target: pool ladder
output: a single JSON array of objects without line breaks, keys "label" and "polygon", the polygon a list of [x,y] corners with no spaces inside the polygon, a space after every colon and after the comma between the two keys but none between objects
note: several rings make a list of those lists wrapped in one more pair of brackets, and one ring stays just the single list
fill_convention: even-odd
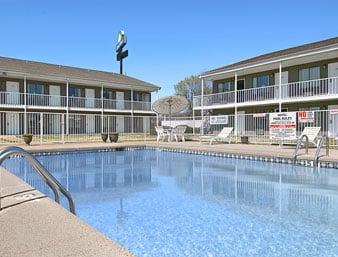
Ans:
[{"label": "pool ladder", "polygon": [[[319,141],[318,142],[316,151],[314,159],[314,166],[317,166],[319,162],[319,158],[325,156],[329,156],[329,141],[328,137],[324,135],[325,136],[320,137]],[[325,154],[321,155],[320,156],[321,149],[324,143],[325,141],[325,147],[326,151]]]},{"label": "pool ladder", "polygon": [[69,207],[69,211],[75,215],[76,215],[75,211],[75,207],[73,199],[71,195],[51,173],[31,154],[20,147],[11,146],[3,148],[0,152],[0,167],[4,161],[8,158],[12,156],[21,156],[25,158],[32,166],[37,173],[41,176],[49,187],[50,187],[54,194],[54,198],[56,202],[60,204],[60,197],[59,193],[63,194],[67,198]]},{"label": "pool ladder", "polygon": [[[320,137],[318,142],[314,158],[313,165],[317,167],[320,157],[327,156],[329,156],[329,142],[328,137],[324,135],[325,136]],[[298,153],[301,148],[303,141],[304,137],[305,139],[305,154],[308,154],[309,140],[307,135],[302,135],[302,137],[297,141],[297,145],[293,155],[293,161],[295,162],[297,161],[297,157],[301,154]],[[324,155],[320,155],[322,146],[323,146],[324,142],[325,142],[326,153]]]},{"label": "pool ladder", "polygon": [[297,161],[297,157],[302,154],[300,154],[298,153],[301,148],[303,141],[304,137],[305,139],[305,154],[308,154],[309,141],[308,136],[304,134],[305,135],[303,135],[298,139],[297,143],[296,148],[293,155],[293,161],[295,162]]}]

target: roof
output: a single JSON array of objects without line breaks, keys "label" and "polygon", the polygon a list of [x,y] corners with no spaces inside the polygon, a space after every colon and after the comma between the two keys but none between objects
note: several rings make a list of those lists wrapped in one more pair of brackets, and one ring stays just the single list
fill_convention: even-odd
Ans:
[{"label": "roof", "polygon": [[0,57],[0,70],[11,72],[16,72],[23,73],[28,75],[49,76],[53,76],[65,78],[69,79],[70,81],[73,79],[79,79],[91,81],[98,81],[101,83],[114,83],[122,85],[130,86],[143,87],[148,87],[153,90],[159,89],[159,87],[155,85],[132,77],[111,72],[103,71],[60,65],[46,63],[26,60],[23,60],[5,57]]},{"label": "roof", "polygon": [[239,68],[256,63],[257,63],[269,60],[275,58],[279,58],[294,54],[296,54],[302,52],[311,51],[320,48],[338,44],[338,37],[334,37],[336,38],[332,38],[320,41],[315,42],[294,47],[276,51],[247,59],[228,65],[205,72],[200,75],[210,75],[216,72],[226,72],[227,70]]}]

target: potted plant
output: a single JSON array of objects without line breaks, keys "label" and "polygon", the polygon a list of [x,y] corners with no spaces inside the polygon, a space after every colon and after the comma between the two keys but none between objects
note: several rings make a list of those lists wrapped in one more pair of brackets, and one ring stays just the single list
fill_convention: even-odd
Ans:
[{"label": "potted plant", "polygon": [[101,133],[101,137],[103,142],[106,142],[108,138],[108,133]]},{"label": "potted plant", "polygon": [[24,133],[26,134],[23,134],[23,138],[25,143],[28,145],[30,145],[31,141],[32,143],[33,134],[28,133]]},{"label": "potted plant", "polygon": [[113,132],[109,134],[110,143],[111,142],[117,142],[118,141],[119,133],[115,132]]}]

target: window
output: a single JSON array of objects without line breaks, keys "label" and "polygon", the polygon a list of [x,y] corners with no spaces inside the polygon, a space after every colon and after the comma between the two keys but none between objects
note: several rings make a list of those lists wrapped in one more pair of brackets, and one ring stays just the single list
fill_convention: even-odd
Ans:
[{"label": "window", "polygon": [[301,69],[299,71],[299,81],[304,81],[311,80],[320,79],[320,67],[313,67],[309,68]]},{"label": "window", "polygon": [[253,78],[253,86],[254,88],[259,87],[264,87],[269,86],[269,76],[267,75],[261,75],[263,76],[258,76]]},{"label": "window", "polygon": [[220,83],[217,85],[218,91],[218,93],[230,91],[232,88],[234,84],[233,82],[223,82],[225,83]]},{"label": "window", "polygon": [[44,94],[44,85],[39,84],[29,83],[28,86],[28,93],[33,94]]},{"label": "window", "polygon": [[113,91],[109,89],[104,89],[103,94],[103,98],[106,99],[113,99]]},{"label": "window", "polygon": [[81,97],[81,90],[80,88],[70,87],[69,88],[69,96],[72,97]]}]

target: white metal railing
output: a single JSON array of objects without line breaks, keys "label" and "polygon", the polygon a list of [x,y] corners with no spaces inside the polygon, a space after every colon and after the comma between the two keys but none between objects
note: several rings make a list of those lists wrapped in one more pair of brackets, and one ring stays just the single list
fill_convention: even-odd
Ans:
[{"label": "white metal railing", "polygon": [[[224,123],[220,124],[211,124],[209,116],[199,117],[200,116],[192,117],[173,117],[169,120],[168,117],[161,117],[158,125],[174,127],[180,125],[185,125],[191,128],[191,132],[197,135],[204,134],[216,134],[220,132],[223,127],[233,127],[234,131],[233,133],[237,135],[236,139],[239,142],[243,136],[247,136],[250,143],[255,143],[259,144],[264,143],[280,143],[277,140],[272,138],[270,134],[270,129],[269,125],[270,113],[252,113],[248,114],[238,114],[236,120],[234,115],[221,115],[227,117],[223,119]],[[324,110],[310,111],[313,115],[311,119],[302,121],[299,117],[304,114],[305,111],[296,112],[296,132],[298,138],[300,136],[305,127],[321,127],[320,136],[326,135],[329,138],[330,146],[338,146],[338,109],[332,110]],[[296,140],[285,139],[284,142],[296,143]]]},{"label": "white metal railing", "polygon": [[152,116],[111,115],[93,114],[58,113],[22,112],[8,111],[0,111],[0,144],[12,144],[23,143],[22,135],[26,133],[33,135],[33,143],[51,143],[80,142],[97,142],[101,141],[101,133],[118,132],[123,139],[136,139],[143,140],[146,138],[153,137],[154,131],[156,124],[156,117]]},{"label": "white metal railing", "polygon": [[237,102],[240,103],[250,102],[263,101],[277,99],[279,98],[279,86],[265,86],[267,87],[262,87],[246,89],[237,91]]},{"label": "white metal railing", "polygon": [[[96,109],[100,109],[103,107],[104,109],[121,110],[132,110],[132,108],[135,110],[142,110],[147,111],[151,110],[151,102],[135,101],[125,100],[107,99],[95,98],[81,97],[77,97],[69,96],[68,99],[68,106],[71,108]],[[0,92],[0,105],[21,106],[27,105],[28,106],[42,106],[63,107],[63,108],[67,107],[67,96],[53,95],[38,94],[9,92]]]},{"label": "white metal railing", "polygon": [[[158,125],[175,127],[181,125],[186,125],[189,127],[185,133],[195,135],[197,139],[200,134],[216,134],[220,132],[223,127],[233,127],[234,131],[234,139],[240,142],[242,136],[247,136],[250,143],[278,143],[275,139],[271,137],[269,123],[270,113],[238,114],[237,120],[233,114],[222,118],[222,124],[212,124],[209,116],[199,117],[173,117],[169,119],[165,117],[147,116],[116,115],[96,114],[52,113],[0,111],[0,144],[15,144],[23,142],[22,135],[25,133],[33,134],[33,143],[49,143],[54,142],[58,143],[71,142],[97,142],[101,141],[101,133],[118,132],[122,136],[123,140],[130,139],[146,140],[155,139],[155,126]],[[327,110],[311,111],[310,119],[300,121],[300,117],[304,117],[304,111],[296,113],[296,129],[298,138],[305,127],[321,127],[320,137],[325,135],[329,138],[330,146],[338,146],[338,110],[333,110]]]},{"label": "white metal railing", "polygon": [[9,92],[0,92],[0,104],[5,105],[23,105],[24,103],[24,95],[23,93]]},{"label": "white metal railing", "polygon": [[[319,96],[327,95],[338,94],[338,77],[333,77],[331,78],[326,78],[314,80],[295,82],[293,82],[281,85],[280,90],[278,85],[240,90],[237,91],[237,103],[259,102],[260,101],[274,100],[278,101],[279,99],[283,100],[287,100],[299,98]],[[213,94],[204,95],[203,100],[203,106],[209,106],[223,104],[231,104],[235,102],[235,91],[226,92]],[[194,107],[201,107],[201,96],[194,96]],[[281,92],[281,96],[279,96],[279,89]]]},{"label": "white metal railing", "polygon": [[33,94],[26,94],[26,104],[30,106],[46,106],[61,107],[65,107],[66,105],[66,98],[65,96],[53,95]]},{"label": "white metal railing", "polygon": [[133,110],[143,110],[150,111],[151,109],[151,103],[149,102],[138,101],[134,101],[132,102]]}]

